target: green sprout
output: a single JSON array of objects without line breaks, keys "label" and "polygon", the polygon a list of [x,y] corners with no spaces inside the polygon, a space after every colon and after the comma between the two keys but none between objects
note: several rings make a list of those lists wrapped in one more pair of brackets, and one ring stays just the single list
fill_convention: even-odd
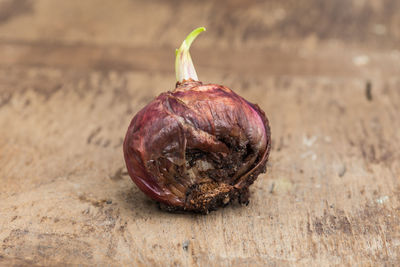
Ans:
[{"label": "green sprout", "polygon": [[176,49],[176,55],[175,66],[176,76],[177,82],[182,82],[185,80],[191,80],[198,81],[198,77],[191,58],[189,51],[190,47],[192,43],[200,33],[206,30],[205,27],[199,27],[191,32],[182,43],[179,49]]}]

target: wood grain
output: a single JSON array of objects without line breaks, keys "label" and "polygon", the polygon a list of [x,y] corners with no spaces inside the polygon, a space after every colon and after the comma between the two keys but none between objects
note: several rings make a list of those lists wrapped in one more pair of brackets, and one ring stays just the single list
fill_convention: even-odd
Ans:
[{"label": "wood grain", "polygon": [[[400,21],[398,1],[283,1],[231,1],[225,5],[212,1],[202,3],[195,1],[116,1],[16,1],[0,1],[0,265],[34,266],[53,265],[233,266],[298,265],[326,266],[333,265],[397,265],[400,260],[400,88]],[[127,175],[123,160],[122,143],[126,129],[134,114],[161,92],[174,89],[173,50],[191,29],[200,25],[207,25],[208,31],[197,40],[193,48],[193,59],[203,82],[223,83],[265,110],[271,123],[273,143],[267,174],[261,176],[252,187],[249,207],[234,205],[206,215],[164,213],[136,187]]]}]

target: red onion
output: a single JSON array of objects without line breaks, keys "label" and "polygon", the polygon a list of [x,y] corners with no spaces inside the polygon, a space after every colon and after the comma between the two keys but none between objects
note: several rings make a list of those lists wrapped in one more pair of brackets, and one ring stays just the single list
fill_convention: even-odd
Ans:
[{"label": "red onion", "polygon": [[204,84],[198,80],[189,52],[191,42],[204,30],[203,26],[190,33],[176,52],[176,67],[177,82],[175,90],[163,93],[138,112],[131,122],[126,135],[123,147],[127,169],[132,179],[143,192],[160,203],[160,207],[169,211],[189,211],[205,213],[238,199],[239,203],[248,204],[249,193],[248,188],[255,180],[260,173],[265,172],[271,143],[269,124],[264,112],[255,104],[250,103],[225,86],[214,84]]}]

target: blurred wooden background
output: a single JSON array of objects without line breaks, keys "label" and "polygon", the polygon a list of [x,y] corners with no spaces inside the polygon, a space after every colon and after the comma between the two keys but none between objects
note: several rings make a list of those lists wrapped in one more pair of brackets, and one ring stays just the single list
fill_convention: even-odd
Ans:
[{"label": "blurred wooden background", "polygon": [[[397,265],[400,259],[400,2],[396,0],[377,1],[373,0],[207,1],[108,1],[0,0],[0,265],[105,265],[182,266],[349,265]],[[273,145],[267,174],[261,176],[251,188],[252,196],[248,207],[234,205],[207,215],[173,214],[163,212],[137,189],[126,173],[122,152],[122,140],[132,116],[155,96],[174,87],[174,50],[191,30],[204,25],[208,29],[193,43],[192,56],[201,81],[225,84],[252,102],[257,102],[267,113],[272,127]]]}]

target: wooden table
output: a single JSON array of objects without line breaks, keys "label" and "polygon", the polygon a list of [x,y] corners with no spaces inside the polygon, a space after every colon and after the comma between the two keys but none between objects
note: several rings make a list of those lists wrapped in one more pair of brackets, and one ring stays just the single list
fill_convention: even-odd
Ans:
[{"label": "wooden table", "polygon": [[[345,265],[398,265],[400,258],[400,25],[400,1],[349,0],[327,1],[310,0],[296,1],[206,1],[102,1],[4,0],[0,2],[0,265],[100,265],[186,266]],[[122,152],[123,137],[133,115],[158,94],[174,87],[174,50],[191,29],[204,25],[208,29],[193,44],[192,55],[201,81],[222,83],[251,101],[256,102],[266,111],[272,127],[273,145],[267,174],[261,176],[251,188],[251,203],[246,207],[234,205],[206,215],[164,213],[136,187],[127,175]]]}]

